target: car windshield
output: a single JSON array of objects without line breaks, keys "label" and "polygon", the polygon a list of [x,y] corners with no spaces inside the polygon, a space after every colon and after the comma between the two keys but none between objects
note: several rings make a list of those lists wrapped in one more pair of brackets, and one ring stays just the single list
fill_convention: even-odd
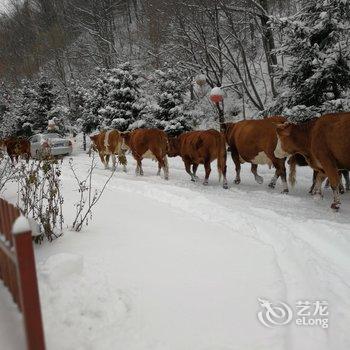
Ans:
[{"label": "car windshield", "polygon": [[45,139],[54,139],[61,138],[58,134],[54,133],[49,133],[51,134],[44,134],[41,136]]}]

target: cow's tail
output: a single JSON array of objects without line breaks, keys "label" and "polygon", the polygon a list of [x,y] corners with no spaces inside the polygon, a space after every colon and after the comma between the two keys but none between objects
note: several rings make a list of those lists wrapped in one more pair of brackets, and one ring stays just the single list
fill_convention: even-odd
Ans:
[{"label": "cow's tail", "polygon": [[218,147],[217,162],[218,173],[219,177],[219,182],[221,182],[222,177],[224,173],[226,166],[226,160],[227,156],[226,151],[226,144],[225,137],[222,133],[220,136]]},{"label": "cow's tail", "polygon": [[289,177],[288,179],[291,186],[294,187],[296,183],[296,168],[297,162],[294,156],[289,159]]}]

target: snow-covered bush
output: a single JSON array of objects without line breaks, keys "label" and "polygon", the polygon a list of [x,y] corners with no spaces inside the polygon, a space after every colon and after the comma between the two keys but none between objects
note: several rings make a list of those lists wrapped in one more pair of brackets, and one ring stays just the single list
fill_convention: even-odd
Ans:
[{"label": "snow-covered bush", "polygon": [[18,206],[25,216],[33,218],[39,225],[40,235],[36,236],[36,242],[40,243],[45,237],[50,241],[58,237],[62,234],[62,227],[64,222],[62,209],[63,201],[63,197],[61,193],[61,167],[58,161],[54,159],[46,159],[41,161],[30,161],[28,164],[22,161],[19,166],[17,179],[19,188]]},{"label": "snow-covered bush", "polygon": [[6,155],[0,150],[0,193],[4,190],[7,183],[16,181],[17,178],[18,168],[12,166],[12,163],[9,157]]},{"label": "snow-covered bush", "polygon": [[[79,195],[79,200],[75,203],[76,215],[73,221],[72,228],[73,230],[78,232],[82,230],[83,226],[88,226],[88,225],[92,219],[92,211],[93,207],[97,204],[105,190],[107,185],[113,176],[115,171],[116,170],[112,171],[110,175],[106,180],[104,184],[100,190],[94,189],[93,186],[94,171],[97,165],[94,152],[92,158],[88,172],[84,179],[79,178],[74,166],[72,157],[69,162],[69,165],[77,184]],[[126,162],[125,155],[124,157]]]}]

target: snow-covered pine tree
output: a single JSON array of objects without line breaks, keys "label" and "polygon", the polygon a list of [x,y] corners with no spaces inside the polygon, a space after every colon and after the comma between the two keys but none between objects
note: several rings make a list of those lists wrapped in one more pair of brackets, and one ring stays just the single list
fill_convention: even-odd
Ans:
[{"label": "snow-covered pine tree", "polygon": [[156,127],[162,129],[167,133],[171,135],[177,135],[185,131],[192,130],[196,122],[197,114],[192,109],[192,104],[185,99],[186,91],[188,91],[191,81],[189,76],[183,70],[166,67],[164,69],[155,71],[154,78],[154,82],[156,93],[156,98],[157,106],[154,106],[153,111],[155,119],[154,123]]},{"label": "snow-covered pine tree", "polygon": [[3,83],[0,83],[0,139],[7,136],[11,135],[13,131],[14,127],[13,119],[11,117],[9,113],[10,109],[10,107],[13,103],[12,98],[10,91],[7,86]]},{"label": "snow-covered pine tree", "polygon": [[70,97],[70,101],[69,118],[68,118],[72,128],[75,129],[75,132],[81,131],[83,122],[83,117],[84,107],[88,95],[88,91],[83,85],[81,81],[77,80],[71,80],[69,90]]},{"label": "snow-covered pine tree", "polygon": [[54,118],[56,119],[56,123],[60,126],[60,130],[64,132],[64,118],[63,113],[59,105],[59,95],[52,81],[45,77],[41,77],[37,82],[23,81],[22,86],[13,93],[13,102],[7,114],[7,118],[12,119],[13,128],[12,133],[18,136],[30,136],[34,133],[47,131],[48,121]]},{"label": "snow-covered pine tree", "polygon": [[128,62],[117,66],[117,68],[111,69],[98,68],[96,79],[92,82],[91,87],[87,92],[83,112],[83,131],[88,133],[99,127],[104,128],[115,128],[121,131],[125,131],[138,117],[140,110],[140,105],[138,102],[140,95],[138,80],[139,77],[135,69]]},{"label": "snow-covered pine tree", "polygon": [[284,34],[284,43],[281,50],[283,54],[291,59],[290,65],[281,78],[290,89],[282,94],[278,104],[294,119],[306,119],[318,112],[324,112],[323,104],[332,105],[329,101],[342,99],[344,93],[350,86],[350,49],[348,40],[350,21],[350,0],[309,0],[301,11],[289,18],[278,20]]},{"label": "snow-covered pine tree", "polygon": [[54,111],[58,105],[58,94],[54,86],[53,82],[46,78],[47,77],[42,77],[38,82],[36,86],[36,103],[34,112],[37,116],[32,116],[32,120],[33,130],[38,130],[42,131],[47,129],[48,122],[54,117],[55,112]]}]

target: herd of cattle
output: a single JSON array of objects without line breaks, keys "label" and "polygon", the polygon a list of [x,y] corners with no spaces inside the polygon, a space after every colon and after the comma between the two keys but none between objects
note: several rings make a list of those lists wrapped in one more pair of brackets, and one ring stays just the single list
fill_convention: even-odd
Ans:
[{"label": "herd of cattle", "polygon": [[208,130],[186,132],[176,137],[169,137],[163,131],[156,129],[139,129],[129,132],[120,132],[116,130],[104,131],[91,137],[91,146],[99,153],[102,163],[107,167],[111,156],[114,168],[116,164],[116,156],[121,156],[129,149],[137,163],[136,174],[143,175],[142,159],[151,157],[158,162],[158,175],[164,169],[165,180],[169,178],[169,172],[167,156],[171,157],[180,156],[184,163],[186,172],[190,175],[192,182],[197,180],[196,172],[199,164],[203,164],[205,169],[204,185],[208,184],[212,161],[216,159],[219,176],[223,178],[223,187],[228,188],[226,176],[226,162],[227,154],[226,150],[228,145],[236,170],[235,183],[240,183],[240,177],[241,163],[247,162],[251,163],[251,171],[259,184],[263,183],[263,178],[257,174],[258,165],[266,164],[275,168],[275,174],[270,182],[269,187],[274,188],[279,177],[283,184],[283,193],[288,193],[286,170],[286,160],[289,156],[291,185],[295,183],[295,173],[296,165],[304,166],[309,165],[314,171],[313,182],[310,193],[322,195],[322,184],[327,177],[333,192],[334,198],[331,208],[338,211],[340,204],[340,198],[339,193],[345,192],[341,177],[343,173],[346,183],[346,189],[350,189],[349,179],[350,161],[350,113],[338,113],[325,115],[299,124],[288,123],[284,116],[273,116],[260,120],[246,120],[233,123],[226,123],[221,125],[221,132],[212,129]]},{"label": "herd of cattle", "polygon": [[[274,188],[280,176],[283,186],[283,193],[288,193],[286,170],[286,161],[289,156],[290,175],[289,177],[291,185],[295,184],[296,165],[303,166],[309,165],[314,171],[313,183],[309,193],[322,195],[322,184],[326,178],[333,191],[334,198],[331,207],[334,211],[340,208],[340,198],[339,194],[345,191],[342,181],[342,174],[346,182],[346,190],[350,189],[349,177],[350,163],[350,112],[344,112],[325,115],[303,123],[295,124],[289,123],[284,116],[273,116],[260,120],[245,120],[234,123],[222,123],[220,132],[213,129],[187,132],[175,137],[169,136],[160,129],[138,129],[128,132],[120,132],[116,130],[103,131],[90,137],[91,141],[91,149],[97,151],[103,164],[108,167],[109,159],[112,158],[112,167],[116,167],[118,157],[126,172],[126,164],[120,160],[125,159],[125,152],[130,150],[137,163],[136,170],[136,175],[143,175],[142,158],[151,158],[158,162],[158,176],[163,168],[165,179],[169,179],[169,169],[167,157],[173,157],[180,156],[192,181],[198,180],[196,173],[199,164],[203,164],[205,169],[205,178],[203,184],[207,186],[211,168],[211,162],[216,159],[219,177],[223,179],[223,187],[228,188],[226,173],[227,145],[236,169],[235,183],[239,184],[241,180],[240,176],[241,164],[245,162],[251,163],[251,171],[256,181],[261,185],[263,178],[257,173],[258,165],[266,164],[275,168],[275,173],[268,186]],[[11,160],[23,154],[28,158],[30,154],[30,143],[25,140],[8,139],[0,143],[0,147],[6,147]]]}]

